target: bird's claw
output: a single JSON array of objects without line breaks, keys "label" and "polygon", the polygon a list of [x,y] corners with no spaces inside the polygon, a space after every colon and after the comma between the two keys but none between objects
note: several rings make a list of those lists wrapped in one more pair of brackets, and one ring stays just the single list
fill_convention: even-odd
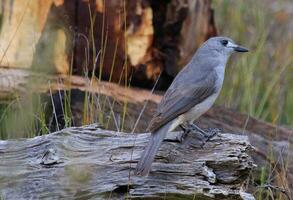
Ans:
[{"label": "bird's claw", "polygon": [[210,141],[210,139],[211,139],[216,136],[220,131],[221,133],[221,130],[217,128],[209,128],[205,130],[207,133],[205,136],[205,139],[202,143],[201,148],[203,148],[206,143]]},{"label": "bird's claw", "polygon": [[183,133],[179,140],[182,143],[189,133],[191,132],[197,135],[195,136],[200,140],[201,144],[199,145],[202,149],[206,143],[212,138],[218,134],[221,130],[217,128],[210,128],[203,130],[194,124],[189,124],[186,126],[180,125],[180,126],[183,131]]}]

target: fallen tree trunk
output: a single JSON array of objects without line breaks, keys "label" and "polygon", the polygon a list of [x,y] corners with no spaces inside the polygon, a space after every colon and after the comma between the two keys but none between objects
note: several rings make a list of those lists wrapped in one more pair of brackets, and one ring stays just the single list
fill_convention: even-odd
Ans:
[{"label": "fallen tree trunk", "polygon": [[180,132],[170,133],[161,147],[153,164],[152,170],[148,177],[138,177],[133,175],[133,170],[148,139],[149,134],[133,134],[121,133],[99,129],[95,124],[83,127],[69,128],[52,134],[36,138],[20,140],[0,141],[0,196],[6,199],[42,199],[46,198],[55,199],[117,199],[132,198],[154,199],[159,198],[176,199],[254,199],[251,195],[242,191],[241,187],[246,180],[254,165],[248,153],[251,148],[247,137],[228,133],[220,133],[208,142],[203,149],[198,147],[198,141],[194,134],[189,134],[183,142],[179,142]]}]

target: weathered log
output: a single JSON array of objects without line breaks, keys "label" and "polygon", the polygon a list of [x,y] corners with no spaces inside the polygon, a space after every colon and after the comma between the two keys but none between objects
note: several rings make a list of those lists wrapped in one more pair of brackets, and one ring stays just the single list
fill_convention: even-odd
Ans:
[{"label": "weathered log", "polygon": [[6,199],[81,199],[122,199],[126,198],[161,199],[254,199],[251,195],[242,191],[241,186],[246,180],[254,165],[248,153],[251,148],[247,137],[228,133],[220,133],[209,141],[202,149],[198,145],[198,138],[193,134],[189,134],[182,143],[179,139],[182,133],[178,132],[170,133],[162,145],[153,164],[152,170],[148,177],[138,177],[133,174],[133,170],[148,139],[149,134],[133,134],[121,133],[99,129],[95,124],[89,126],[68,128],[48,135],[31,139],[0,141],[0,196]]}]

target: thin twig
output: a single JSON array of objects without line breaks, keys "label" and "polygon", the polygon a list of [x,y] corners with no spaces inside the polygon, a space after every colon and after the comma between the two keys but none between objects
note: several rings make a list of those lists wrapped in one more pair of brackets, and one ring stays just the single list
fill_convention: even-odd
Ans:
[{"label": "thin twig", "polygon": [[116,128],[117,132],[119,132],[119,126],[117,121],[115,115],[113,108],[113,104],[112,106],[111,103],[108,97],[106,97],[107,102],[108,101],[110,109],[110,111],[113,116],[114,121]]},{"label": "thin twig", "polygon": [[[147,100],[144,105],[137,119],[133,129],[131,133],[134,133],[135,130],[142,115],[147,105],[148,101],[148,100]],[[149,93],[149,98],[147,99],[151,98],[150,97],[153,93],[156,86],[161,75],[161,73],[160,73],[152,89],[150,95]]]},{"label": "thin twig", "polygon": [[50,96],[53,109],[53,113],[54,113],[56,125],[58,132],[59,130],[58,119],[57,118],[55,106],[52,93],[51,84],[49,80],[49,84]]},{"label": "thin twig", "polygon": [[[141,117],[147,105],[148,101],[148,100],[147,100],[144,105],[140,113],[138,118],[137,119],[133,129],[131,133],[135,133],[134,132]],[[149,95],[149,98],[147,99],[151,99],[150,98],[154,91],[156,86],[157,86],[158,80],[160,79],[161,75],[161,73],[160,73],[151,91]],[[133,148],[132,148],[130,161],[133,159],[133,155],[134,147],[136,143],[137,134],[135,134],[133,145]],[[128,189],[130,185],[130,172],[131,170],[129,170],[128,181]],[[130,163],[129,165],[129,169],[131,169],[131,162]]]}]

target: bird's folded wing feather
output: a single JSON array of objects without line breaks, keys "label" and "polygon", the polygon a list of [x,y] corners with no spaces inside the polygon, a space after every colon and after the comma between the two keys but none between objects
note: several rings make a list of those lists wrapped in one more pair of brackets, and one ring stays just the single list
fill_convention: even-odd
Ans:
[{"label": "bird's folded wing feather", "polygon": [[216,78],[215,74],[211,73],[204,78],[195,81],[195,82],[191,81],[187,81],[186,83],[181,84],[177,86],[175,85],[169,88],[159,104],[156,112],[149,125],[148,130],[153,132],[165,124],[174,119],[180,115],[190,110],[191,108],[200,103],[210,96],[216,92],[215,82]]}]

